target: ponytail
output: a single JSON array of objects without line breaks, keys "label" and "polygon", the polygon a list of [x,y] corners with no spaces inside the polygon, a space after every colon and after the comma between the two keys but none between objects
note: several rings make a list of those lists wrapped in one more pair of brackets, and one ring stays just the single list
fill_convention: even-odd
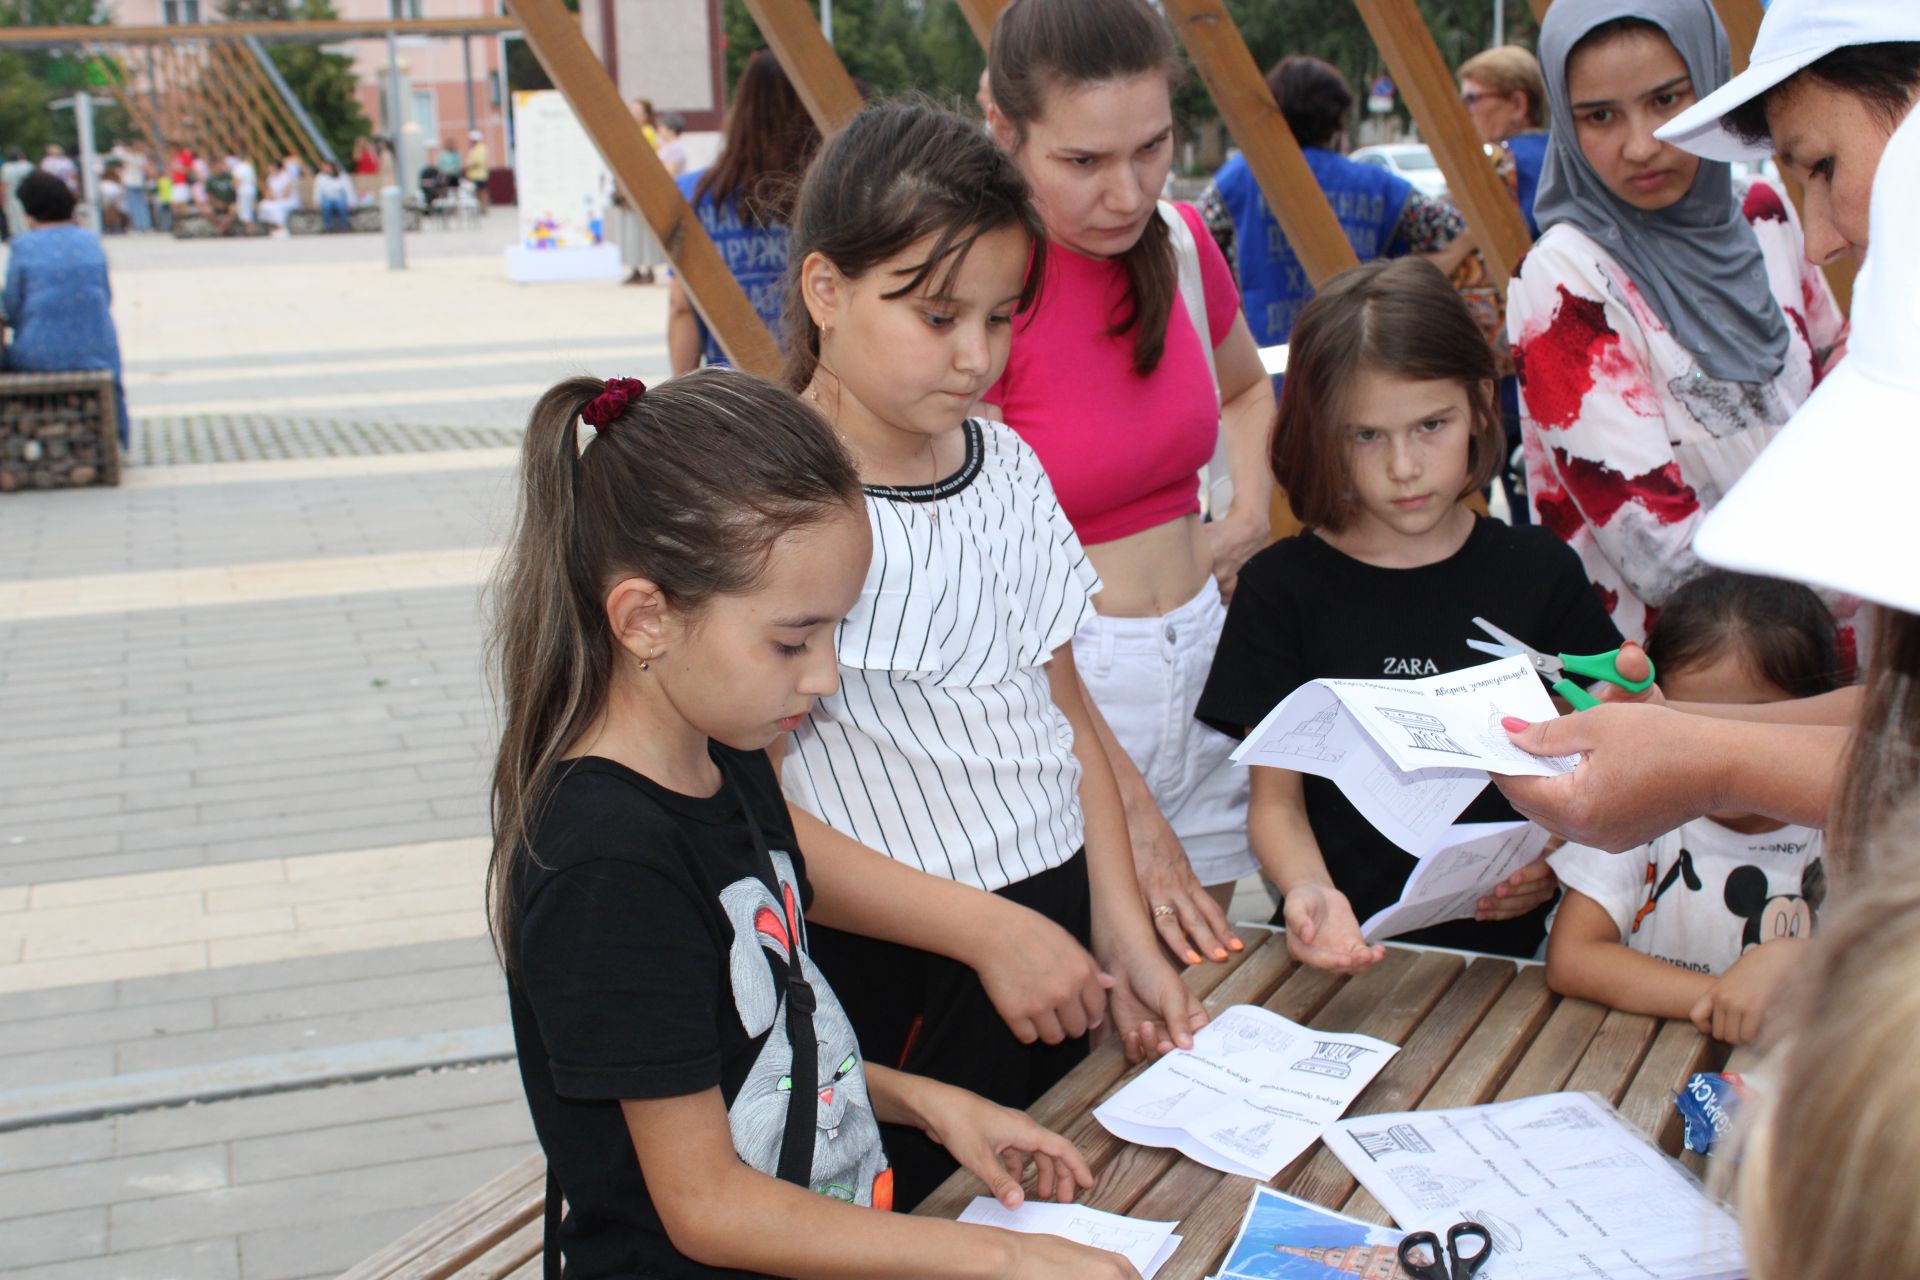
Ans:
[{"label": "ponytail", "polygon": [[[1052,91],[1152,73],[1164,74],[1170,91],[1184,69],[1167,22],[1143,0],[1014,0],[995,21],[988,61],[990,94],[997,110],[1014,128],[1017,142],[1024,143],[1031,123],[1044,115],[1046,95]],[[1179,285],[1171,237],[1163,220],[1154,215],[1135,244],[1119,256],[1129,281],[1129,299],[1108,333],[1115,338],[1134,333],[1133,368],[1143,376],[1154,372],[1164,354],[1167,328]]]},{"label": "ponytail", "polygon": [[[694,612],[715,596],[751,590],[780,537],[860,503],[858,473],[829,427],[810,409],[763,380],[732,370],[704,370],[631,396],[592,377],[569,378],[539,398],[523,440],[516,530],[489,586],[495,614],[488,646],[489,671],[502,711],[503,731],[491,778],[492,851],[488,871],[488,917],[496,950],[511,969],[526,860],[535,858],[530,836],[566,754],[575,747],[606,705],[616,654],[603,603],[606,590],[626,577],[645,576],[681,612]],[[601,425],[582,451],[578,420],[589,403]]]}]

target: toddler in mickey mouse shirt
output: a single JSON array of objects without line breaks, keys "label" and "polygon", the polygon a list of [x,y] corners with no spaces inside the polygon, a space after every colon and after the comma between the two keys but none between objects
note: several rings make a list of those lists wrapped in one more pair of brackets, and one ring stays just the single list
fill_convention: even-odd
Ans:
[{"label": "toddler in mickey mouse shirt", "polygon": [[[1547,978],[1552,989],[1627,1011],[1692,1020],[1702,1032],[1734,1044],[1756,1039],[1779,981],[1800,961],[1826,891],[1821,831],[1749,815],[1715,814],[1686,823],[1637,850],[1614,854],[1578,845],[1565,846],[1548,859],[1567,892],[1550,929]],[[1647,642],[1665,698],[1699,703],[1750,704],[1826,693],[1840,684],[1834,620],[1818,597],[1801,585],[1728,572],[1711,572],[1684,585],[1659,614]]]}]

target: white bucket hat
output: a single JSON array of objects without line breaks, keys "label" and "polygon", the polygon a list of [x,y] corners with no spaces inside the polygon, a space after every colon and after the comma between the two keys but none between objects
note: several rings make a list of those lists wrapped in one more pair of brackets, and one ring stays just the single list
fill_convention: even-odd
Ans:
[{"label": "white bucket hat", "polygon": [[1724,116],[1836,49],[1859,44],[1920,41],[1920,0],[1774,0],[1760,25],[1747,69],[1656,131],[1656,137],[1706,158],[1727,161],[1765,158],[1774,150],[1766,141],[1751,145],[1722,126]]},{"label": "white bucket hat", "polygon": [[1707,563],[1831,588],[1920,615],[1920,559],[1914,556],[1915,509],[1920,505],[1920,236],[1896,232],[1902,212],[1920,207],[1920,111],[1915,111],[1894,134],[1883,155],[1871,198],[1870,224],[1879,229],[1856,282],[1848,353],[1702,524],[1693,547]]}]

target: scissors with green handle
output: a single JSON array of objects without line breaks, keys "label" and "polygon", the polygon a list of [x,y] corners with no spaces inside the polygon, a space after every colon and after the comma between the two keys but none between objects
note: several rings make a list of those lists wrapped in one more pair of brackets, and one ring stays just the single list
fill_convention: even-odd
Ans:
[{"label": "scissors with green handle", "polygon": [[1597,655],[1545,654],[1533,648],[1483,618],[1475,617],[1473,623],[1499,643],[1473,638],[1466,640],[1468,647],[1498,657],[1525,655],[1536,671],[1551,682],[1552,691],[1561,696],[1576,710],[1586,710],[1599,705],[1599,700],[1568,676],[1608,682],[1633,693],[1643,692],[1654,684],[1655,675],[1650,661],[1647,677],[1637,681],[1628,679],[1616,668],[1620,649]]}]

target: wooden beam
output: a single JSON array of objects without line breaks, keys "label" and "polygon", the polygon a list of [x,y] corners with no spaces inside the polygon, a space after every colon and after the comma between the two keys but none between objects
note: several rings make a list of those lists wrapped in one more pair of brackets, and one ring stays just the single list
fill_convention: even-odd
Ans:
[{"label": "wooden beam", "polygon": [[1551,0],[1528,0],[1537,24],[1545,19]]},{"label": "wooden beam", "polygon": [[832,134],[857,115],[865,103],[804,0],[745,0],[746,7],[823,137]]},{"label": "wooden beam", "polygon": [[690,298],[735,367],[777,380],[784,362],[777,345],[671,177],[647,143],[639,125],[560,0],[507,0],[536,56],[602,155],[628,199],[658,238]]},{"label": "wooden beam", "polygon": [[279,150],[278,144],[262,112],[244,96],[243,88],[234,70],[230,48],[226,41],[211,41],[208,47],[210,71],[215,75],[220,92],[233,110],[232,120],[237,132],[243,132],[253,150],[256,170],[264,196],[264,172]]},{"label": "wooden beam", "polygon": [[957,0],[966,20],[982,49],[990,49],[991,35],[995,22],[1010,0]]},{"label": "wooden beam", "polygon": [[156,157],[164,157],[164,149],[149,108],[129,86],[125,67],[116,54],[99,45],[88,49],[90,55],[112,67],[112,73],[107,76],[109,90],[142,134],[148,144],[154,148]]},{"label": "wooden beam", "polygon": [[387,34],[436,36],[495,35],[517,31],[521,25],[509,16],[477,16],[454,18],[384,19],[311,21],[277,21],[164,25],[26,26],[0,29],[0,46],[18,45],[35,46],[86,45],[100,42],[125,43],[161,43],[252,35],[265,40],[304,40],[324,43],[359,38],[382,37]]},{"label": "wooden beam", "polygon": [[238,41],[222,41],[221,46],[236,79],[248,100],[261,115],[283,155],[298,156],[309,173],[317,173],[320,157],[318,151],[249,50]]},{"label": "wooden beam", "polygon": [[1450,198],[1465,216],[1494,282],[1503,289],[1532,241],[1516,203],[1500,178],[1459,96],[1454,77],[1413,0],[1354,0],[1360,13],[1408,104],[1424,138],[1447,178]]},{"label": "wooden beam", "polygon": [[1712,0],[1728,36],[1733,74],[1737,75],[1747,67],[1758,30],[1765,12],[1760,0]]},{"label": "wooden beam", "polygon": [[1207,86],[1229,130],[1241,148],[1267,202],[1314,287],[1359,262],[1222,0],[1164,0],[1164,11]]}]

